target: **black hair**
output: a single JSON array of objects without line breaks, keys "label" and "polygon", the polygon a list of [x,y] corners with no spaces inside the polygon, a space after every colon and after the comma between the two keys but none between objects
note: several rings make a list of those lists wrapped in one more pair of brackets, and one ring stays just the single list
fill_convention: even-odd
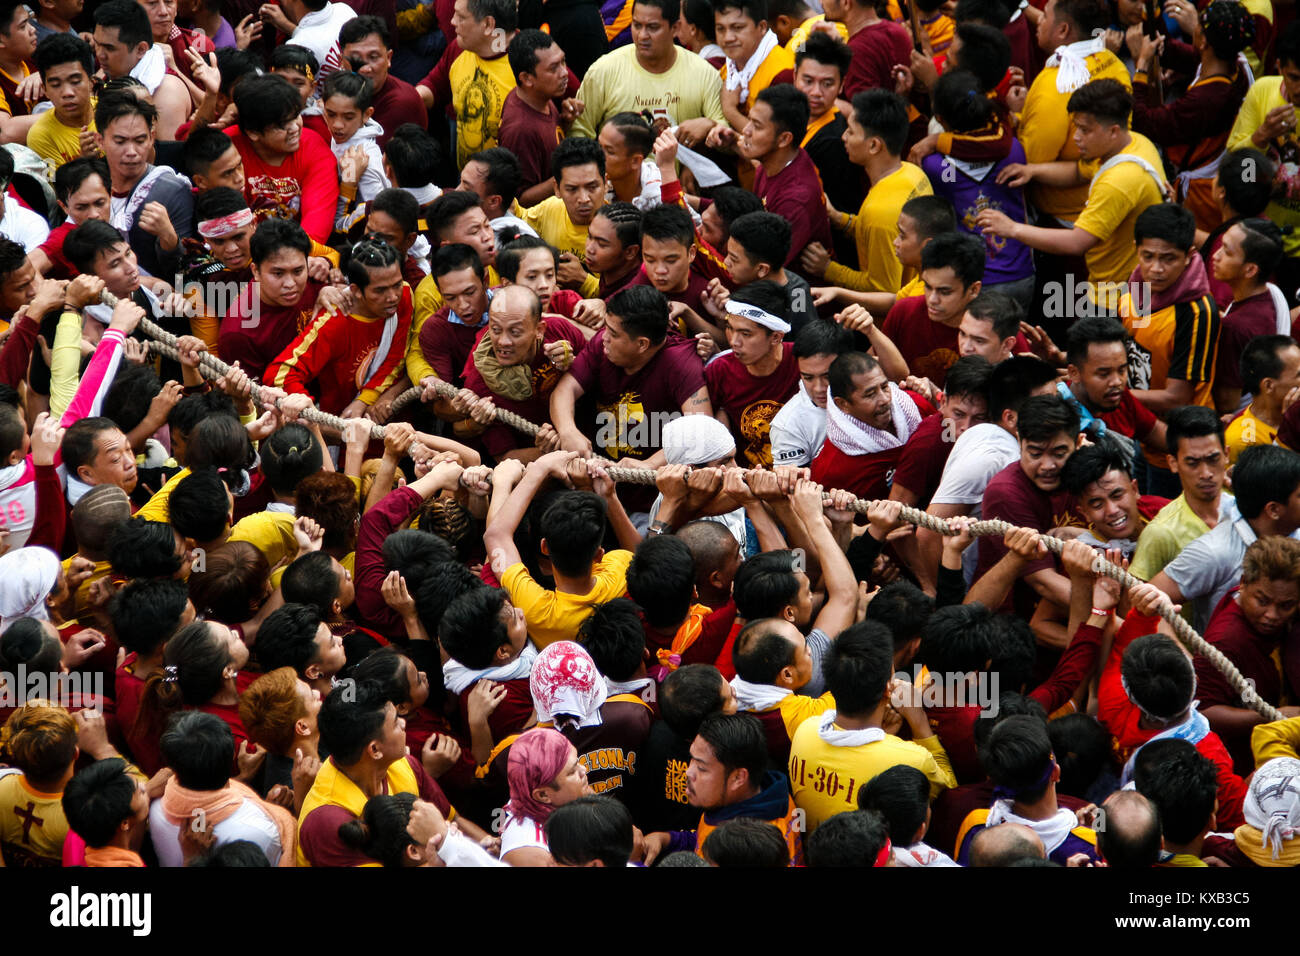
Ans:
[{"label": "black hair", "polygon": [[947,397],[963,396],[983,398],[987,401],[991,376],[993,367],[984,357],[976,355],[968,355],[960,358],[949,368],[945,380],[944,390]]},{"label": "black hair", "polygon": [[1055,11],[1057,18],[1066,20],[1073,26],[1079,40],[1087,39],[1110,25],[1110,16],[1107,4],[1099,0],[1057,0]]},{"label": "black hair", "polygon": [[93,12],[94,25],[117,29],[119,41],[129,48],[133,48],[142,42],[152,44],[152,31],[147,14],[142,5],[128,0],[109,0],[96,6]]},{"label": "black hair", "polygon": [[654,130],[640,113],[629,111],[622,111],[611,116],[601,124],[602,128],[607,125],[614,127],[624,139],[626,147],[631,153],[639,154],[643,157],[653,157],[653,146],[656,135]]},{"label": "black hair", "polygon": [[1236,223],[1242,231],[1241,248],[1244,262],[1258,265],[1257,281],[1264,282],[1270,278],[1280,263],[1284,253],[1282,230],[1270,220],[1261,218],[1249,218]]},{"label": "black hair", "polygon": [[647,623],[652,627],[676,627],[687,617],[695,591],[695,569],[692,553],[684,542],[672,535],[652,535],[643,540],[638,547],[627,569],[626,580],[628,593],[645,615]]},{"label": "black hair", "polygon": [[953,15],[959,27],[968,24],[985,25],[1000,31],[1010,21],[1011,11],[1004,0],[959,0]]},{"label": "black hair", "polygon": [[419,203],[412,194],[402,188],[390,187],[379,192],[370,203],[368,213],[382,212],[394,220],[405,234],[409,236],[417,231],[419,226]]},{"label": "black hair", "polygon": [[861,717],[871,713],[885,696],[893,671],[894,636],[886,625],[876,621],[862,621],[849,627],[838,636],[826,653],[822,667],[827,688],[835,699],[838,711],[850,716]]},{"label": "black hair", "polygon": [[957,223],[955,208],[950,201],[940,196],[924,195],[909,200],[900,207],[900,214],[908,216],[914,222],[918,236],[925,240],[956,231]]},{"label": "black hair", "polygon": [[212,163],[227,153],[234,145],[233,140],[222,130],[208,126],[201,126],[193,131],[184,142],[183,149],[184,164],[190,175],[206,175]]},{"label": "black hair", "polygon": [[109,602],[108,609],[114,635],[119,645],[142,657],[151,656],[177,630],[189,599],[186,584],[173,578],[131,580],[113,595]]},{"label": "black hair", "polygon": [[578,639],[591,656],[601,674],[615,681],[623,682],[632,679],[644,660],[645,635],[636,603],[626,598],[617,598],[595,606],[579,627]]},{"label": "black hair", "polygon": [[241,132],[261,133],[272,126],[287,123],[300,115],[303,108],[301,97],[297,90],[282,76],[273,73],[247,77],[234,89],[233,98],[239,114]]},{"label": "black hair", "polygon": [[768,15],[768,7],[767,0],[714,0],[714,7],[715,13],[730,9],[739,10],[756,24],[765,21]]},{"label": "black hair", "polygon": [[[1106,814],[1106,825],[1096,832],[1098,853],[1110,868],[1134,868],[1147,869],[1156,865],[1159,860],[1162,845],[1160,813],[1154,802],[1138,792],[1120,790],[1106,802],[1132,808],[1123,814],[1116,813],[1114,808],[1102,807]],[[1148,811],[1144,819],[1138,815],[1142,810]]]},{"label": "black hair", "polygon": [[0,405],[0,459],[7,459],[14,452],[22,448],[27,432],[25,420],[22,411],[6,402]]},{"label": "black hair", "polygon": [[126,578],[170,578],[182,568],[182,559],[177,555],[175,537],[171,524],[135,517],[115,528],[108,541],[108,556],[115,572]]},{"label": "black hair", "polygon": [[48,633],[43,622],[31,617],[21,617],[11,621],[0,638],[0,668],[12,674],[21,666],[25,666],[28,673],[59,674],[61,670],[63,646],[59,638]]},{"label": "black hair", "polygon": [[[495,265],[499,275],[508,282],[516,283],[521,262],[526,253],[534,249],[548,249],[557,268],[558,266],[559,252],[545,240],[535,236],[522,235],[498,248]],[[604,214],[611,203],[601,208],[600,214]]]},{"label": "black hair", "polygon": [[981,239],[968,233],[954,231],[936,236],[925,244],[921,252],[921,267],[923,271],[949,267],[965,289],[969,289],[974,283],[983,279],[986,261],[985,242]]},{"label": "black hair", "polygon": [[33,56],[34,63],[43,79],[51,68],[70,62],[79,62],[85,70],[88,80],[95,74],[95,59],[93,49],[78,34],[54,33],[45,37],[37,46]]},{"label": "black hair", "polygon": [[552,565],[562,575],[576,576],[588,573],[602,544],[606,525],[607,506],[603,498],[593,492],[571,491],[556,495],[543,512],[540,522],[541,535],[546,541]]},{"label": "black hair", "polygon": [[833,362],[828,370],[828,382],[833,393],[841,398],[846,399],[854,390],[855,384],[853,380],[856,376],[868,374],[880,368],[879,362],[872,356],[863,352],[849,351],[839,355]]},{"label": "black hair", "polygon": [[716,714],[703,719],[697,734],[712,750],[716,759],[723,767],[727,776],[734,770],[743,769],[747,772],[750,786],[761,788],[768,761],[767,746],[762,723],[751,714],[739,713],[731,715]]},{"label": "black hair", "polygon": [[393,176],[394,186],[410,189],[426,186],[432,182],[433,172],[439,161],[440,151],[436,141],[421,127],[413,123],[407,123],[398,127],[385,148],[384,153]]},{"label": "black hair", "polygon": [[277,252],[286,248],[300,252],[305,257],[309,256],[312,247],[310,238],[299,224],[290,220],[274,217],[264,220],[258,225],[250,240],[250,260],[259,265]]},{"label": "black hair", "polygon": [[809,321],[795,334],[793,344],[793,353],[796,358],[809,358],[821,354],[828,354],[836,356],[853,349],[852,332],[837,323],[826,321]]},{"label": "black hair", "polygon": [[390,704],[381,687],[374,682],[362,680],[352,685],[353,694],[331,693],[325,697],[318,716],[321,744],[331,755],[337,765],[345,767],[354,765],[361,759],[367,746],[379,736],[384,725],[387,708]]},{"label": "black hair", "polygon": [[1282,33],[1276,42],[1275,49],[1276,61],[1280,70],[1288,63],[1300,67],[1300,21],[1292,21]]},{"label": "black hair", "polygon": [[1178,456],[1178,445],[1181,440],[1201,437],[1214,436],[1218,438],[1220,446],[1226,448],[1224,433],[1224,425],[1212,409],[1194,405],[1176,408],[1169,412],[1166,418],[1167,427],[1166,444],[1169,454]]},{"label": "black hair", "polygon": [[78,272],[90,275],[95,275],[94,264],[101,253],[109,251],[120,245],[127,244],[127,241],[117,229],[108,223],[97,219],[88,219],[68,232],[64,241],[63,253],[72,263]]},{"label": "black hair", "polygon": [[1134,228],[1134,238],[1137,245],[1148,239],[1154,239],[1166,242],[1181,250],[1189,250],[1194,246],[1196,226],[1195,217],[1186,207],[1174,203],[1164,202],[1146,207],[1137,217]]},{"label": "black hair", "polygon": [[367,237],[342,250],[340,261],[340,267],[348,281],[364,291],[372,280],[372,271],[401,265],[403,255],[393,246],[381,239]]},{"label": "black hair", "polygon": [[1134,763],[1133,779],[1137,790],[1153,802],[1159,810],[1163,835],[1168,842],[1178,845],[1187,844],[1198,836],[1207,826],[1214,811],[1218,793],[1217,774],[1215,763],[1202,754],[1187,740],[1165,738],[1152,741],[1142,747]]},{"label": "black hair", "polygon": [[258,630],[255,648],[258,660],[265,673],[281,667],[292,667],[301,677],[310,665],[320,660],[320,650],[316,637],[322,618],[319,610],[310,604],[287,603],[271,612]]},{"label": "black hair", "polygon": [[27,255],[23,246],[9,238],[0,236],[0,279],[6,279],[21,268],[27,263]]},{"label": "black hair", "polygon": [[1074,713],[1048,721],[1047,730],[1061,771],[1057,792],[1084,799],[1104,771],[1110,768],[1113,756],[1112,739],[1107,729],[1092,716],[1084,713]]},{"label": "black hair", "polygon": [[249,840],[237,840],[220,844],[205,854],[196,858],[186,865],[190,868],[247,868],[270,867],[270,862],[261,847]]},{"label": "black hair", "polygon": [[1137,638],[1125,649],[1121,663],[1121,671],[1130,701],[1145,714],[1160,720],[1168,721],[1179,717],[1186,711],[1195,691],[1194,667],[1175,641],[1162,635],[1152,634]]},{"label": "black hair", "polygon": [[1265,378],[1278,378],[1286,366],[1280,354],[1285,350],[1296,345],[1295,339],[1289,335],[1262,335],[1251,339],[1242,350],[1240,361],[1240,372],[1243,391],[1252,394],[1258,394]]},{"label": "black hair", "polygon": [[538,53],[551,47],[556,42],[551,35],[539,29],[529,29],[519,30],[507,47],[507,54],[511,70],[517,80],[521,73],[535,73],[538,61]]},{"label": "black hair", "polygon": [[677,241],[689,249],[695,240],[694,227],[689,213],[683,208],[675,204],[661,204],[643,213],[641,220],[641,234],[643,238],[651,238],[661,242]]},{"label": "black hair", "polygon": [[562,178],[563,170],[569,167],[593,164],[597,166],[600,177],[605,175],[605,158],[603,150],[595,140],[577,137],[565,139],[557,145],[551,156],[551,172],[558,186]]},{"label": "black hair", "polygon": [[325,80],[322,91],[322,103],[333,96],[340,95],[352,101],[356,109],[364,112],[373,105],[374,91],[373,82],[363,74],[343,70],[339,70],[329,75]]},{"label": "black hair", "polygon": [[494,147],[473,153],[468,157],[468,161],[476,161],[486,166],[485,183],[490,195],[495,194],[501,197],[502,207],[508,209],[514,202],[519,193],[522,183],[522,172],[518,158],[508,149],[501,147]]},{"label": "black hair", "polygon": [[455,660],[470,669],[480,670],[490,666],[498,649],[510,643],[506,626],[501,620],[501,612],[507,599],[506,592],[496,588],[474,588],[453,598],[443,612],[437,629],[438,639],[444,651]]},{"label": "black hair", "polygon": [[1037,654],[1037,645],[1034,635],[1026,621],[1009,614],[996,614],[989,621],[990,674],[996,675],[1003,687],[1020,690],[1028,684],[1032,676]]},{"label": "black hair", "polygon": [[679,738],[688,741],[694,738],[704,720],[722,710],[725,679],[715,666],[701,663],[684,665],[668,674],[659,690],[657,701],[662,719]]},{"label": "black hair", "polygon": [[807,58],[822,64],[836,67],[839,71],[841,79],[846,76],[852,61],[852,52],[846,44],[823,33],[813,32],[807,36],[795,57],[796,70]]},{"label": "black hair", "polygon": [[619,317],[629,338],[645,337],[655,346],[662,344],[667,336],[669,320],[668,301],[662,293],[651,285],[627,287],[610,298],[607,303],[607,312]]},{"label": "black hair", "polygon": [[992,655],[993,640],[991,614],[982,604],[974,604],[940,607],[931,614],[922,629],[918,657],[933,672],[943,674],[962,674],[984,670]]},{"label": "black hair", "polygon": [[711,0],[682,0],[681,7],[681,16],[688,23],[698,28],[710,43],[716,42],[716,23],[714,13],[714,7]]},{"label": "black hair", "polygon": [[1081,496],[1085,489],[1111,471],[1119,471],[1129,478],[1133,477],[1133,464],[1127,452],[1116,441],[1102,440],[1083,447],[1072,453],[1062,468],[1060,478],[1062,486],[1075,496]]},{"label": "black hair", "polygon": [[452,272],[456,272],[469,268],[480,281],[485,280],[486,272],[477,251],[472,247],[463,243],[447,243],[436,249],[431,260],[431,273],[435,280]]},{"label": "black hair", "polygon": [[468,7],[470,15],[477,21],[482,21],[491,16],[494,21],[494,25],[509,34],[516,30],[518,25],[518,5],[516,0],[469,0]]},{"label": "black hair", "polygon": [[200,543],[214,541],[220,537],[226,529],[230,518],[226,483],[214,468],[205,468],[191,472],[176,485],[168,501],[168,519],[172,527],[183,536]]},{"label": "black hair", "polygon": [[323,549],[302,554],[285,569],[281,582],[281,588],[285,601],[313,607],[322,618],[329,614],[332,603],[338,596],[340,585],[339,579],[333,568],[333,557]]},{"label": "black hair", "polygon": [[984,95],[985,90],[974,73],[963,69],[948,71],[942,74],[936,84],[933,92],[935,117],[949,130],[959,133],[971,133],[986,128],[995,116],[995,104]]},{"label": "black hair", "polygon": [[188,435],[189,440],[186,450],[186,462],[191,469],[199,469],[210,466],[221,468],[245,470],[252,467],[256,454],[246,431],[235,416],[226,414],[224,408],[216,414],[210,415],[197,423]]},{"label": "black hair", "polygon": [[788,82],[769,86],[758,93],[756,101],[766,104],[771,112],[773,122],[779,133],[791,133],[791,146],[797,148],[806,135],[810,112],[806,95]]},{"label": "black hair", "polygon": [[278,494],[287,495],[292,493],[300,480],[321,470],[323,461],[323,451],[310,430],[298,423],[291,423],[280,428],[261,444],[261,470],[272,490]]},{"label": "black hair", "polygon": [[128,774],[126,761],[118,756],[93,762],[76,773],[64,788],[61,801],[68,825],[91,848],[101,848],[110,843],[124,821],[133,816],[132,806],[138,787],[135,779]]},{"label": "black hair", "polygon": [[751,191],[735,186],[718,186],[712,193],[712,205],[717,211],[724,230],[729,234],[730,228],[736,219],[745,214],[764,210],[763,202]]},{"label": "black hair", "polygon": [[990,779],[998,786],[1013,792],[1017,801],[1030,802],[1038,800],[1051,784],[1047,773],[1052,754],[1051,742],[1044,721],[1036,717],[1025,715],[1008,716],[994,727],[978,753]]},{"label": "black hair", "polygon": [[883,586],[867,606],[866,621],[879,622],[891,632],[894,651],[900,649],[910,641],[919,637],[925,624],[935,609],[935,600],[910,581],[900,579]]},{"label": "black hair", "polygon": [[162,385],[152,366],[122,363],[103,401],[102,414],[114,422],[124,433],[128,433],[144,421],[153,400],[162,390]]},{"label": "black hair", "polygon": [[[765,278],[752,281],[734,290],[731,295],[731,299],[740,304],[755,306],[779,318],[787,317],[788,305],[785,289],[773,280]],[[763,335],[771,332],[763,326]]]},{"label": "black hair", "polygon": [[680,0],[634,0],[633,6],[650,6],[659,9],[663,18],[667,21],[670,26],[676,22],[680,15]]},{"label": "black hair", "polygon": [[1022,442],[1045,442],[1062,433],[1067,434],[1073,440],[1079,429],[1080,417],[1077,409],[1058,395],[1038,395],[1027,398],[1019,412],[1017,431]]},{"label": "black hair", "polygon": [[[1067,103],[1067,112],[1088,114],[1103,124],[1124,126],[1128,123],[1133,107],[1132,93],[1117,80],[1109,78],[1094,79],[1073,92]],[[1058,17],[1063,5],[1063,0],[1057,4]]]},{"label": "black hair", "polygon": [[789,255],[791,239],[791,226],[784,216],[764,211],[744,214],[732,222],[728,236],[738,243],[752,262],[768,264],[774,271],[782,268]]},{"label": "black hair", "polygon": [[736,574],[733,584],[733,595],[739,617],[749,621],[780,616],[784,608],[795,601],[800,587],[794,572],[793,553],[787,550],[763,552],[743,562]]},{"label": "black hair", "polygon": [[1001,27],[990,24],[963,22],[959,20],[954,31],[961,41],[957,59],[961,69],[973,73],[981,91],[986,93],[996,89],[1006,74],[1011,61],[1011,50],[1010,43]]},{"label": "black hair", "polygon": [[[708,834],[701,849],[704,858],[715,867],[784,868],[790,866],[790,849],[782,832],[773,823],[750,817],[735,817],[724,821]],[[722,0],[738,5],[742,0]],[[748,3],[754,0],[743,0]]]},{"label": "black hair", "polygon": [[166,766],[174,771],[178,784],[187,789],[199,791],[217,791],[225,787],[230,778],[235,758],[235,742],[231,728],[221,717],[197,710],[185,710],[171,716],[160,740],[161,753]]},{"label": "black hair", "polygon": [[372,15],[359,15],[347,21],[339,31],[338,42],[340,49],[347,46],[361,41],[372,35],[377,35],[385,48],[392,50],[392,44],[387,24],[383,18]]},{"label": "black hair", "polygon": [[[229,97],[235,87],[247,76],[261,74],[264,63],[259,55],[251,49],[223,48],[216,52],[220,94]],[[314,64],[315,56],[304,47],[286,45],[275,48],[272,58],[272,63],[279,59],[301,56],[309,58]]]},{"label": "black hair", "polygon": [[641,210],[632,203],[617,201],[602,205],[595,215],[605,218],[614,226],[616,237],[623,248],[641,244],[643,215]]},{"label": "black hair", "polygon": [[1238,510],[1248,520],[1258,518],[1268,504],[1275,502],[1285,505],[1300,483],[1300,454],[1276,445],[1252,445],[1243,451],[1238,458],[1233,474],[1233,490]]},{"label": "black hair", "polygon": [[405,664],[412,659],[396,645],[388,645],[380,648],[367,655],[356,667],[353,672],[354,679],[374,682],[382,688],[385,696],[400,710],[411,702],[411,689]]},{"label": "black hair", "polygon": [[898,764],[883,771],[860,787],[857,798],[859,809],[877,811],[886,821],[890,843],[900,847],[910,846],[925,823],[929,807],[929,781],[919,769],[906,764]]},{"label": "black hair", "polygon": [[1252,217],[1261,216],[1271,200],[1276,171],[1276,165],[1266,154],[1252,147],[1245,147],[1225,153],[1221,161],[1217,175],[1217,181],[1224,192],[1226,203],[1237,215]]},{"label": "black hair", "polygon": [[223,217],[249,207],[242,191],[227,187],[214,187],[196,197],[194,205],[194,221],[199,222],[214,218]]},{"label": "black hair", "polygon": [[274,48],[270,57],[269,66],[271,70],[290,69],[302,74],[314,77],[319,75],[321,67],[315,55],[308,47],[291,44],[282,44]]},{"label": "black hair", "polygon": [[412,805],[419,795],[411,793],[380,793],[367,800],[360,817],[348,821],[340,825],[337,832],[339,839],[347,845],[380,862],[385,867],[399,868],[405,865],[408,848],[417,845],[407,831]]},{"label": "black hair", "polygon": [[111,178],[107,162],[101,157],[80,157],[62,165],[55,171],[54,186],[57,198],[67,204],[71,197],[92,176],[98,176],[106,191],[111,190]]},{"label": "black hair", "polygon": [[763,618],[749,621],[736,636],[733,651],[733,661],[737,675],[742,679],[757,684],[775,684],[782,670],[795,662],[795,645],[776,627],[785,621],[780,618]]},{"label": "black hair", "polygon": [[633,851],[634,831],[632,816],[622,802],[610,797],[584,796],[555,809],[547,819],[544,826],[549,850],[553,859],[558,863],[571,866],[582,865],[599,860],[605,867],[626,867]]},{"label": "black hair", "polygon": [[405,574],[415,577],[413,581],[408,578],[408,587],[414,586],[417,615],[428,634],[439,633],[444,615],[455,599],[469,591],[492,590],[476,575],[455,559],[454,551],[451,560],[444,563],[421,566],[417,564]]},{"label": "black hair", "polygon": [[899,95],[891,90],[879,89],[868,89],[857,93],[852,101],[855,120],[864,130],[868,137],[879,137],[883,142],[888,153],[894,156],[900,155],[905,144],[910,126],[906,101]]},{"label": "black hair", "polygon": [[804,841],[804,864],[810,867],[872,867],[889,841],[888,828],[884,817],[876,811],[859,809],[838,813],[823,821]]},{"label": "black hair", "polygon": [[1069,328],[1066,353],[1070,364],[1080,367],[1086,362],[1091,344],[1119,343],[1125,346],[1128,340],[1128,333],[1123,324],[1116,319],[1102,316],[1092,316],[1079,319]]}]

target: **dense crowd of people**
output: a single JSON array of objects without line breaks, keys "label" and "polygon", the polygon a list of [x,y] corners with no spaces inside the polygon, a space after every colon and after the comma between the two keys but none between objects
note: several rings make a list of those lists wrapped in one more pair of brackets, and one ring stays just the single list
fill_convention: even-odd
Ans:
[{"label": "dense crowd of people", "polygon": [[[6,866],[1185,866],[1272,867],[1300,865],[1300,354],[1290,330],[1300,308],[1300,27],[1292,6],[1255,0],[591,0],[43,0],[0,3],[0,863]],[[1219,652],[1212,660],[1177,638],[1178,614]],[[1129,589],[1100,570],[1107,561],[1140,579]],[[941,535],[905,507],[948,522]]]}]

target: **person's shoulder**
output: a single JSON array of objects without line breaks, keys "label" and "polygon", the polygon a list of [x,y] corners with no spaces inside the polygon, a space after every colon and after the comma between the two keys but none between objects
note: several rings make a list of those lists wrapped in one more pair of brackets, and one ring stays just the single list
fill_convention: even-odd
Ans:
[{"label": "person's shoulder", "polygon": [[635,60],[635,46],[631,43],[599,56],[588,68],[583,77],[584,84],[590,78],[601,78],[624,71],[630,68],[640,69]]},{"label": "person's shoulder", "polygon": [[628,568],[633,557],[633,552],[621,549],[616,549],[605,553],[594,569],[594,573],[598,575],[621,576],[625,577]]}]

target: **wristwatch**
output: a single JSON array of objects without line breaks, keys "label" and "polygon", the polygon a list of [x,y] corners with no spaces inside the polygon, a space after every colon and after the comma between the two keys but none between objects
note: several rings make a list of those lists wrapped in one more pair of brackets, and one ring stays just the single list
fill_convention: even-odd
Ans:
[{"label": "wristwatch", "polygon": [[661,520],[657,520],[650,523],[648,530],[648,534],[654,535],[671,534],[671,526],[666,522]]}]

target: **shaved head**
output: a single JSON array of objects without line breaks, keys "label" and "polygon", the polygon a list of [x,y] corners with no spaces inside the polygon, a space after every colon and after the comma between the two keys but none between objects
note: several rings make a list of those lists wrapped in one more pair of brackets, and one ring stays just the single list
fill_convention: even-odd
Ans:
[{"label": "shaved head", "polygon": [[969,856],[969,866],[974,867],[1005,867],[1019,860],[1030,858],[1045,859],[1047,855],[1043,842],[1033,830],[1022,824],[1005,823],[983,829],[973,838]]},{"label": "shaved head", "polygon": [[511,284],[495,290],[489,308],[489,315],[496,318],[513,317],[525,317],[537,323],[541,318],[541,302],[535,292],[523,285]]}]

